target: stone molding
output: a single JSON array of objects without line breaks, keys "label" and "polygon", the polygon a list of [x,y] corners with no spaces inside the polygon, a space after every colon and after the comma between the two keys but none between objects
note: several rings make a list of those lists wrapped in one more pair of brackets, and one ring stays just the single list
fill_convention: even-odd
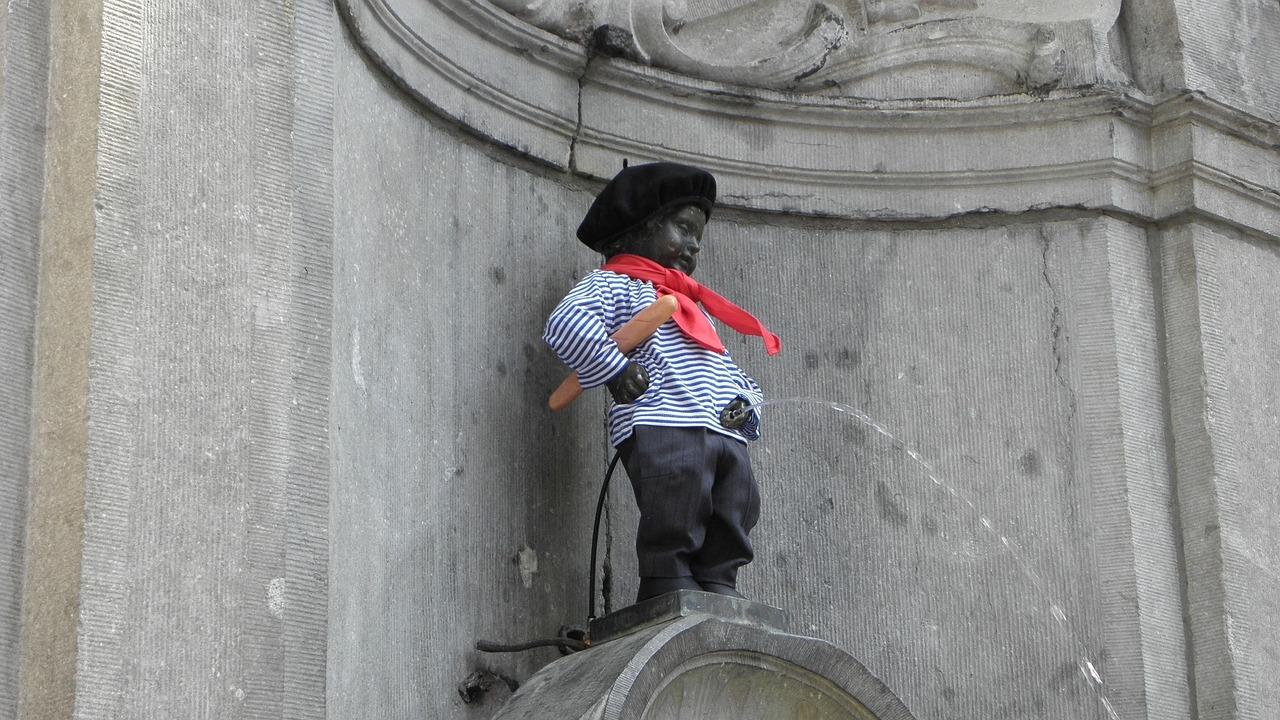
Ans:
[{"label": "stone molding", "polygon": [[384,71],[422,103],[482,137],[560,169],[598,179],[610,178],[623,161],[666,159],[704,165],[721,179],[723,205],[752,210],[876,220],[927,220],[981,212],[1019,212],[1063,206],[1117,212],[1159,222],[1187,212],[1203,213],[1244,229],[1274,236],[1280,228],[1280,165],[1280,126],[1194,93],[1157,98],[1111,88],[995,96],[966,101],[937,99],[881,101],[794,94],[718,83],[618,59],[591,55],[581,46],[527,24],[499,8],[467,0],[337,0],[357,40]]}]

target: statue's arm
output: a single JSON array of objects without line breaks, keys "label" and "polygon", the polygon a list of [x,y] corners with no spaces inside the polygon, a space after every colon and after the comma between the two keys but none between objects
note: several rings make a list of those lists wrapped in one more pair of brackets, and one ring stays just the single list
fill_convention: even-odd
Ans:
[{"label": "statue's arm", "polygon": [[603,385],[622,375],[630,363],[609,336],[608,329],[612,321],[609,304],[603,301],[603,290],[594,280],[593,276],[588,276],[579,282],[551,313],[544,330],[543,339],[559,359],[575,371],[584,390]]},{"label": "statue's arm", "polygon": [[606,384],[615,402],[619,404],[630,404],[640,397],[649,387],[649,375],[640,363],[630,362],[619,375],[610,380]]}]

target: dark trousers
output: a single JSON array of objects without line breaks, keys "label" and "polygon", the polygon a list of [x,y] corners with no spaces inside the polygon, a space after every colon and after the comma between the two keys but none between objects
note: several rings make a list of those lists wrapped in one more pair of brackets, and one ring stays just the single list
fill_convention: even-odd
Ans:
[{"label": "dark trousers", "polygon": [[745,443],[706,429],[639,425],[619,449],[633,489],[640,514],[636,545],[640,577],[669,578],[692,577],[700,583],[715,583],[735,587],[738,568],[752,561],[753,551],[747,535],[758,520],[760,499]]}]

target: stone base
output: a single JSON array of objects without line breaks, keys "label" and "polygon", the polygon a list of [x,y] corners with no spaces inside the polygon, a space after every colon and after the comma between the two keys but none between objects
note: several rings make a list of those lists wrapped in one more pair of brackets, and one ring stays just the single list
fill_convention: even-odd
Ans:
[{"label": "stone base", "polygon": [[682,590],[669,593],[634,604],[590,622],[590,635],[593,646],[676,619],[699,614],[711,615],[721,620],[759,627],[766,630],[785,631],[789,629],[790,619],[785,611],[769,605],[707,592]]},{"label": "stone base", "polygon": [[592,622],[593,647],[554,662],[535,674],[494,717],[498,720],[545,718],[559,720],[663,720],[679,718],[762,720],[803,717],[812,720],[912,720],[913,716],[895,695],[854,658],[826,641],[785,633],[786,613],[774,607],[701,592],[679,591],[629,607]]}]

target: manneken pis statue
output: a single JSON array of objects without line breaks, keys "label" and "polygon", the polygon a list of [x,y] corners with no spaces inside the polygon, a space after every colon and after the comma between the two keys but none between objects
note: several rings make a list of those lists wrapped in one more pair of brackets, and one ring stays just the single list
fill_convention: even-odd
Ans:
[{"label": "manneken pis statue", "polygon": [[[624,168],[598,195],[576,233],[581,242],[606,257],[605,265],[583,277],[552,312],[543,337],[559,358],[576,371],[583,389],[606,385],[613,398],[608,414],[608,431],[631,481],[640,514],[636,545],[641,577],[637,601],[680,589],[701,590],[737,597],[736,581],[739,568],[754,558],[748,535],[759,517],[759,495],[745,444],[759,437],[759,417],[751,407],[764,399],[758,385],[738,368],[721,343],[708,313],[741,333],[761,337],[770,356],[780,351],[780,340],[747,312],[693,280],[704,229],[715,201],[715,178],[702,169],[671,163],[654,163]],[[679,301],[675,315],[627,356],[609,337],[637,313],[667,294]]]}]

